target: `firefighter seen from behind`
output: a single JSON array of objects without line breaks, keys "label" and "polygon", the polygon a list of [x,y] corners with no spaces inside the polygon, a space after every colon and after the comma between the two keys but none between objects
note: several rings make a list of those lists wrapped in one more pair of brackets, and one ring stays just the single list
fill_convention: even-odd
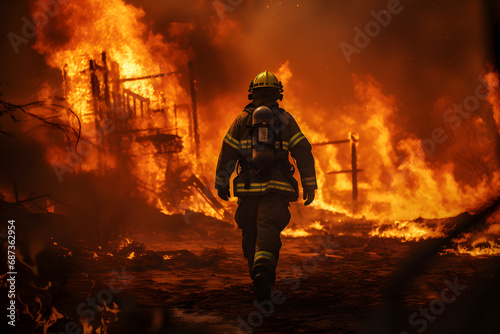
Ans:
[{"label": "firefighter seen from behind", "polygon": [[280,234],[290,221],[289,203],[298,199],[298,184],[293,176],[295,169],[289,160],[289,152],[295,161],[300,174],[303,191],[304,205],[309,205],[314,199],[317,186],[314,162],[310,144],[291,115],[279,106],[277,101],[282,100],[283,85],[273,73],[265,71],[256,76],[250,84],[248,99],[252,100],[236,118],[224,137],[217,165],[215,186],[221,199],[227,201],[230,196],[229,181],[232,173],[236,168],[237,175],[233,183],[234,194],[239,200],[234,220],[242,231],[242,246],[244,255],[248,262],[249,269],[260,300],[270,299],[270,288],[275,282],[277,265],[281,243]]}]

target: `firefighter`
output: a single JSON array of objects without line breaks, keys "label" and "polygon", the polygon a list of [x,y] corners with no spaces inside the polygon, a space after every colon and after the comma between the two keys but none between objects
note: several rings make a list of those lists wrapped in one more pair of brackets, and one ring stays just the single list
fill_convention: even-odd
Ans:
[{"label": "firefighter", "polygon": [[277,100],[282,100],[283,85],[273,73],[265,71],[256,76],[250,84],[248,99],[252,100],[236,118],[224,137],[217,165],[215,186],[221,199],[227,201],[230,196],[229,180],[235,168],[237,175],[233,182],[233,191],[238,200],[238,207],[235,214],[235,220],[242,233],[242,246],[244,255],[248,262],[249,270],[260,300],[270,299],[270,288],[275,282],[277,265],[281,243],[280,234],[290,221],[289,203],[298,200],[298,184],[293,176],[294,168],[289,159],[289,152],[295,161],[300,174],[303,193],[304,205],[309,205],[314,199],[317,186],[314,162],[310,144],[291,115],[279,106]]}]

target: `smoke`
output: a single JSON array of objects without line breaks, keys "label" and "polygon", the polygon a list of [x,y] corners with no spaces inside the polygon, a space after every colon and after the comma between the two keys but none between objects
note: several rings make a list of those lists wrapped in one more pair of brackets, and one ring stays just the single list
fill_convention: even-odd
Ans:
[{"label": "smoke", "polygon": [[[351,64],[347,62],[339,44],[343,42],[354,45],[355,26],[364,31],[366,24],[374,20],[372,13],[387,9],[389,1],[365,1],[361,3],[346,1],[256,1],[244,0],[235,2],[198,0],[180,1],[150,1],[137,0],[128,2],[134,6],[143,8],[145,13],[144,22],[156,33],[160,33],[169,41],[190,52],[195,61],[199,102],[209,110],[203,120],[228,113],[220,106],[212,106],[211,102],[222,96],[230,96],[242,107],[246,101],[246,91],[249,81],[258,73],[265,69],[276,71],[285,61],[289,61],[294,78],[285,89],[285,104],[287,94],[292,94],[305,106],[314,106],[323,117],[335,117],[344,112],[343,107],[355,99],[351,74],[370,74],[381,84],[385,92],[395,95],[402,106],[397,122],[421,138],[429,137],[429,128],[442,125],[442,113],[439,106],[460,102],[474,91],[478,75],[484,74],[487,60],[481,2],[469,0],[451,2],[437,1],[400,2],[401,13],[392,16],[388,25],[381,30],[359,54],[353,54]],[[59,71],[44,65],[44,59],[31,48],[35,39],[30,39],[28,43],[19,45],[19,54],[15,53],[7,38],[3,38],[1,89],[5,97],[14,99],[33,98],[45,80],[57,85],[61,80]],[[12,32],[21,35],[23,16],[31,18],[26,0],[12,4],[5,4],[5,18],[2,22],[2,36]],[[217,9],[216,3],[226,5]]]},{"label": "smoke", "polygon": [[[365,33],[368,26],[398,1],[366,1],[362,3],[346,1],[313,2],[299,1],[245,1],[237,2],[193,0],[179,3],[136,1],[131,3],[143,7],[154,31],[167,35],[171,26],[189,22],[191,30],[183,35],[181,45],[190,49],[195,60],[199,101],[201,107],[202,129],[209,138],[216,137],[229,126],[231,119],[245,106],[248,84],[255,75],[265,69],[275,71],[288,60],[293,77],[285,87],[283,106],[291,98],[299,103],[295,108],[311,110],[326,122],[351,112],[344,107],[357,101],[352,75],[369,75],[380,83],[384,94],[394,96],[399,104],[393,121],[404,130],[401,135],[415,134],[420,140],[431,138],[433,129],[444,128],[443,114],[455,104],[460,104],[468,95],[473,95],[481,77],[488,72],[487,42],[481,2],[468,0],[451,2],[437,1],[401,1],[385,26],[373,37],[369,36],[369,43],[347,59],[339,44],[347,43],[355,47],[356,27]],[[448,153],[451,141],[444,145],[437,145],[435,153],[426,157],[431,161],[452,159]],[[482,102],[476,112],[493,132],[491,112],[488,103]],[[344,138],[346,133],[334,130],[328,135],[333,139]],[[402,137],[393,136],[396,143]],[[215,3],[224,5],[216,8]]]},{"label": "smoke", "polygon": [[[457,131],[444,121],[444,114],[455,104],[463,104],[467,97],[475,94],[480,79],[487,71],[488,53],[481,3],[473,0],[449,1],[387,1],[366,1],[362,3],[349,1],[232,1],[222,0],[156,1],[132,0],[127,4],[144,9],[144,17],[140,19],[153,33],[162,35],[171,48],[194,60],[202,144],[202,152],[217,152],[221,139],[234,118],[247,102],[248,83],[256,74],[266,69],[276,72],[285,64],[292,75],[286,83],[282,105],[300,119],[305,129],[320,130],[326,140],[344,139],[349,131],[360,132],[375,111],[363,107],[370,104],[356,89],[355,82],[374,82],[382,96],[389,98],[393,112],[387,114],[386,123],[390,121],[390,145],[396,147],[401,140],[409,137],[422,140],[432,138],[434,129],[442,128],[450,138],[443,144],[435,145],[435,151],[423,158],[434,164],[460,163],[454,172],[460,181],[472,184],[484,174],[492,177],[491,169],[482,170],[486,164],[497,165],[493,158],[484,159],[482,153],[492,149],[483,139],[497,132],[490,106],[482,99],[471,118],[463,119],[463,125]],[[32,48],[37,36],[20,45],[17,54],[8,38],[3,39],[0,94],[7,100],[26,102],[38,95],[45,83],[49,83],[56,95],[61,90],[61,71],[45,65],[45,59]],[[6,37],[10,31],[22,35],[23,16],[30,18],[28,2],[11,3],[3,13],[10,13],[2,23],[2,35]],[[170,59],[171,64],[181,71],[180,82],[188,92],[188,80],[185,57],[178,57],[176,52],[166,55],[159,48],[157,57]],[[53,29],[56,25],[49,23],[50,38],[64,44],[65,36]],[[376,16],[386,19],[376,32],[369,32],[369,25],[378,22]],[[473,133],[482,128],[479,139],[465,140],[463,134]],[[203,157],[208,170],[213,170],[216,157]],[[357,51],[349,55],[340,47],[344,43],[356,47]],[[369,41],[359,46],[359,30],[367,34]],[[375,135],[360,133],[360,144]],[[472,159],[483,161],[479,165],[466,163]],[[469,170],[477,169],[477,174],[471,179]],[[366,148],[375,146],[370,142]]]},{"label": "smoke", "polygon": [[[363,30],[367,23],[374,20],[371,12],[386,9],[388,3],[384,1],[365,1],[361,4],[347,1],[314,2],[288,1],[241,1],[235,6],[223,1],[148,1],[136,0],[129,4],[145,9],[145,22],[154,31],[178,43],[182,48],[191,49],[196,60],[199,92],[201,101],[225,93],[245,101],[248,82],[259,72],[266,68],[276,71],[286,60],[290,61],[295,80],[290,88],[305,104],[318,104],[322,109],[329,110],[354,98],[351,73],[362,74],[370,73],[382,84],[385,90],[394,94],[415,116],[424,113],[420,108],[428,112],[439,98],[445,96],[459,100],[473,90],[478,75],[485,70],[486,57],[481,3],[473,0],[451,2],[421,1],[415,2],[401,1],[402,12],[392,17],[388,26],[383,28],[357,56],[348,64],[338,44],[343,42],[354,44],[355,26]],[[30,47],[34,41],[19,46],[20,54],[15,54],[8,38],[2,38],[5,53],[2,71],[17,73],[17,81],[30,82],[29,77],[22,69],[30,66],[38,71],[47,71],[47,67],[40,64],[40,58]],[[7,5],[3,12],[8,13],[2,21],[2,35],[12,32],[21,35],[23,15],[30,18],[27,1]],[[182,34],[173,34],[172,26],[189,23],[193,28]],[[219,17],[214,3],[224,3],[223,18]],[[31,94],[36,93],[38,87],[32,87]],[[10,62],[13,66],[4,66]]]},{"label": "smoke", "polygon": [[474,1],[443,2],[429,1],[410,2],[401,0],[401,13],[392,16],[389,25],[383,28],[358,55],[353,56],[352,62],[348,64],[339,46],[343,42],[354,44],[355,26],[364,30],[367,23],[375,20],[371,13],[386,9],[387,1],[365,1],[361,4],[347,1],[313,2],[287,1],[242,1],[238,6],[230,6],[225,10],[223,20],[219,17],[212,1],[192,1],[168,4],[161,2],[132,2],[143,7],[155,31],[165,34],[170,24],[177,22],[193,22],[193,29],[187,37],[197,59],[200,93],[203,97],[227,93],[245,101],[248,82],[259,72],[266,68],[275,71],[288,59],[295,79],[288,88],[306,104],[317,104],[323,109],[331,111],[332,107],[345,105],[346,101],[354,98],[351,74],[370,74],[381,83],[385,91],[395,95],[416,116],[428,113],[436,101],[443,96],[460,100],[474,90],[477,76],[485,70],[486,59],[483,22],[480,2]]}]

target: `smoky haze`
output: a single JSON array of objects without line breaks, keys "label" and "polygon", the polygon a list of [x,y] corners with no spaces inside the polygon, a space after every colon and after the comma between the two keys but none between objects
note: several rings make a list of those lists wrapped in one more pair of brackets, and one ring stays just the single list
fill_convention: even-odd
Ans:
[{"label": "smoky haze", "polygon": [[[355,26],[364,31],[366,24],[374,19],[371,13],[388,9],[387,1],[289,1],[251,1],[231,2],[237,6],[221,1],[183,1],[129,1],[132,5],[144,8],[145,22],[154,31],[177,43],[182,48],[191,50],[196,62],[199,100],[201,104],[221,95],[228,95],[244,104],[249,81],[263,69],[277,70],[285,61],[289,61],[294,78],[285,89],[285,94],[291,91],[304,104],[318,106],[318,111],[328,116],[334,115],[354,98],[351,74],[370,74],[383,85],[384,91],[397,97],[404,109],[409,129],[424,136],[430,118],[439,123],[439,115],[430,115],[437,101],[443,98],[459,102],[473,91],[477,83],[477,76],[485,71],[486,60],[484,34],[485,22],[480,1],[400,1],[399,14],[392,14],[388,25],[379,32],[359,54],[353,53],[350,65],[338,45],[343,42],[354,45]],[[28,44],[19,44],[19,53],[15,53],[7,37],[9,31],[22,35],[22,17],[30,18],[27,1],[3,3],[1,88],[4,98],[19,101],[34,99],[44,81],[52,83],[61,75],[59,71],[44,65],[43,57],[31,48],[36,38],[30,38]],[[172,34],[172,26],[191,23],[191,28],[182,33]],[[215,3],[226,4],[218,14]]]},{"label": "smoky haze", "polygon": [[143,1],[136,4],[143,7],[156,32],[164,33],[172,22],[193,22],[193,30],[189,33],[186,45],[193,49],[196,58],[200,103],[210,101],[214,96],[229,95],[244,105],[249,81],[263,69],[277,70],[285,61],[289,60],[293,78],[285,89],[285,94],[292,92],[304,106],[316,106],[325,118],[334,117],[347,105],[354,100],[352,74],[370,74],[382,84],[384,93],[394,95],[401,104],[399,124],[422,138],[429,136],[428,128],[439,126],[442,121],[442,113],[436,112],[439,103],[459,103],[473,92],[478,83],[477,76],[485,72],[487,60],[485,55],[484,20],[480,1],[401,1],[398,8],[399,14],[392,14],[388,25],[363,48],[359,54],[353,54],[349,65],[338,44],[343,42],[354,45],[355,27],[364,30],[367,23],[374,20],[371,11],[379,13],[388,7],[388,1],[256,1],[243,1],[238,5],[223,9],[224,20],[218,16],[213,1],[185,1],[182,5]]},{"label": "smoky haze", "polygon": [[[335,125],[334,120],[354,112],[349,106],[358,102],[359,98],[355,93],[353,76],[360,78],[370,75],[379,83],[383,94],[394,97],[397,103],[397,111],[392,117],[402,131],[394,133],[394,142],[410,133],[421,139],[429,138],[436,127],[443,127],[443,113],[455,103],[462,103],[465,97],[473,94],[478,83],[478,76],[487,71],[489,45],[485,39],[485,23],[481,2],[471,0],[455,1],[400,1],[358,1],[243,1],[212,0],[155,1],[135,0],[126,3],[143,8],[145,15],[143,21],[153,32],[163,35],[166,41],[187,52],[194,61],[202,138],[208,138],[214,147],[220,145],[220,134],[226,130],[234,117],[246,104],[248,84],[256,74],[266,69],[276,72],[287,60],[293,75],[285,87],[283,106],[293,97],[295,108],[314,112],[317,119],[323,119],[325,123]],[[0,73],[0,92],[2,99],[21,104],[39,99],[42,88],[49,86],[52,94],[61,95],[61,70],[48,67],[43,57],[32,48],[37,38],[29,38],[26,44],[19,44],[19,52],[15,52],[7,36],[11,32],[22,35],[23,17],[30,18],[28,1],[21,1],[13,3],[3,3],[1,28],[2,46]],[[373,12],[380,14],[390,6],[395,9],[388,23],[357,53],[352,54],[349,63],[339,45],[345,43],[355,46],[356,29],[365,30],[367,24],[375,20]],[[451,158],[450,142],[445,145],[438,145],[435,154],[426,158],[445,162]],[[325,135],[326,140],[344,139],[349,129],[330,128]],[[477,111],[491,128],[493,119],[488,106],[484,102]],[[181,82],[187,90],[187,76],[183,75]],[[176,59],[172,60],[179,67],[185,66]],[[358,117],[367,117],[366,113],[360,112]]]}]

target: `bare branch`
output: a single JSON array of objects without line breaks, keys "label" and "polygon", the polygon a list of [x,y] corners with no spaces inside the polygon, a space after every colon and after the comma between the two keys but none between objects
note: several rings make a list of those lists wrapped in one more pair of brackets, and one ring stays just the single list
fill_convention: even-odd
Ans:
[{"label": "bare branch", "polygon": [[[15,113],[19,111],[32,118],[42,122],[44,126],[46,126],[62,131],[68,143],[71,143],[70,134],[72,134],[76,137],[75,152],[81,137],[81,122],[79,118],[73,110],[59,103],[65,100],[60,97],[55,97],[47,101],[37,101],[22,105],[17,105],[1,100],[0,101],[0,117],[4,114],[9,114],[12,119],[16,122],[21,121],[15,117]],[[78,123],[78,129],[76,129],[59,118],[59,116],[44,117],[28,110],[36,108],[42,108],[50,110],[54,112],[58,112],[62,109],[70,112],[76,119]],[[9,136],[13,136],[12,134],[4,131],[0,128],[0,133]]]}]

